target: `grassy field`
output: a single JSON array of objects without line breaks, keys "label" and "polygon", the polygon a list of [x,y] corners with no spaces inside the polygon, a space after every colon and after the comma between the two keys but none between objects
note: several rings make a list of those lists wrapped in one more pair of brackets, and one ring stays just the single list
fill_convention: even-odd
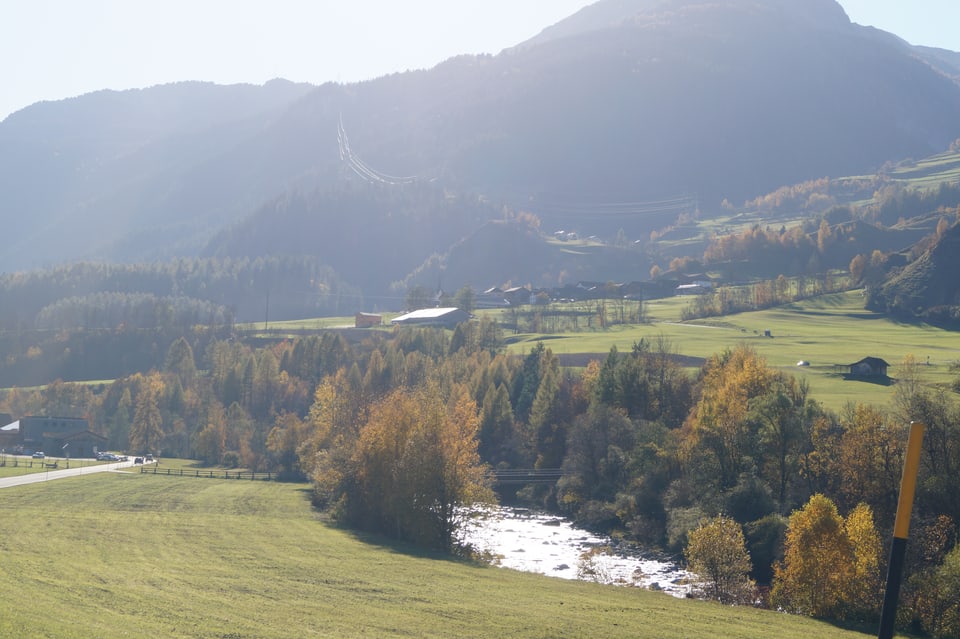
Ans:
[{"label": "grassy field", "polygon": [[807,619],[765,611],[677,599],[655,592],[547,578],[416,553],[325,526],[309,506],[306,486],[268,482],[247,482],[110,473],[0,491],[0,636],[76,638],[104,637],[275,638],[304,637],[490,637],[679,638],[684,637],[818,639],[866,636]]},{"label": "grassy field", "polygon": [[23,456],[16,456],[7,454],[3,456],[4,461],[4,465],[0,466],[0,478],[16,476],[45,471],[46,469],[44,463],[47,460],[36,460]]},{"label": "grassy field", "polygon": [[942,182],[955,183],[960,183],[960,153],[952,152],[938,154],[912,163],[905,163],[889,173],[891,178],[901,182],[910,187],[921,189],[935,188]]},{"label": "grassy field", "polygon": [[[840,367],[870,356],[882,358],[890,364],[889,376],[896,379],[900,362],[910,353],[920,363],[923,383],[947,386],[956,375],[949,371],[950,365],[960,360],[960,333],[921,324],[904,324],[864,310],[864,300],[859,290],[823,296],[807,301],[762,311],[737,314],[711,320],[680,322],[680,313],[688,302],[681,297],[654,301],[648,305],[649,325],[616,326],[604,331],[550,335],[530,335],[510,336],[512,353],[526,354],[539,338],[556,353],[607,353],[614,344],[620,352],[629,352],[634,342],[642,338],[655,339],[662,334],[680,355],[705,358],[741,343],[752,345],[774,367],[804,378],[809,382],[812,396],[826,406],[838,411],[849,401],[869,403],[880,407],[889,405],[895,386],[845,379]],[[800,360],[810,362],[810,367],[797,367]]]}]

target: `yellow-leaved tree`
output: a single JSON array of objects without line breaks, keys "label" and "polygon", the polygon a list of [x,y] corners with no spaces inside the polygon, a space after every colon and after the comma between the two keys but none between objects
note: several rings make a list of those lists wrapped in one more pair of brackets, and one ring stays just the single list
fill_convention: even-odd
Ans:
[{"label": "yellow-leaved tree", "polygon": [[690,532],[685,553],[690,571],[696,573],[702,580],[699,589],[704,597],[725,604],[741,604],[750,603],[755,600],[756,592],[755,584],[748,576],[752,566],[750,556],[746,549],[745,539],[740,525],[732,519],[721,515],[701,523],[698,528]]},{"label": "yellow-leaved tree", "polygon": [[858,505],[845,521],[831,500],[820,493],[812,496],[805,506],[791,515],[786,535],[783,562],[776,566],[771,596],[773,605],[791,612],[822,618],[847,619],[864,619],[873,617],[879,612],[880,594],[880,544],[871,509],[865,504]]},{"label": "yellow-leaved tree", "polygon": [[457,386],[448,399],[443,396],[437,384],[430,383],[415,390],[397,389],[370,408],[366,421],[361,427],[352,455],[339,488],[346,503],[345,513],[354,525],[422,545],[452,551],[467,506],[479,502],[493,502],[493,496],[487,482],[487,468],[481,463],[477,448],[479,421],[476,404],[465,387]]},{"label": "yellow-leaved tree", "polygon": [[855,618],[861,621],[871,621],[877,619],[880,611],[883,589],[881,568],[882,545],[874,520],[873,512],[867,504],[860,503],[848,515],[845,521],[845,530],[852,547],[853,554],[850,578],[843,596],[845,603],[845,618]]},{"label": "yellow-leaved tree", "polygon": [[716,482],[719,490],[727,490],[735,486],[742,473],[754,465],[754,461],[760,457],[757,439],[752,432],[748,411],[751,400],[769,392],[778,375],[754,349],[742,345],[710,358],[704,368],[701,381],[701,397],[684,425],[681,448],[681,457],[692,472],[698,470],[703,475],[699,480]]}]

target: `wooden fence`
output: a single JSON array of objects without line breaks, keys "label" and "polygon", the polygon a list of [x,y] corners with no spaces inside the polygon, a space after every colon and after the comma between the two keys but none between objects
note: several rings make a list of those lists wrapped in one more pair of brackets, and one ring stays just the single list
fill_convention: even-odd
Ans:
[{"label": "wooden fence", "polygon": [[269,472],[263,472],[212,470],[163,468],[158,468],[157,465],[147,465],[139,467],[141,474],[149,474],[184,477],[249,480],[272,480],[276,478],[276,474]]},{"label": "wooden fence", "polygon": [[0,459],[0,467],[8,466],[13,467],[22,467],[31,468],[35,467],[42,468],[58,468],[58,461],[48,462],[43,459],[29,459],[23,460],[16,457],[12,457],[12,460]]}]

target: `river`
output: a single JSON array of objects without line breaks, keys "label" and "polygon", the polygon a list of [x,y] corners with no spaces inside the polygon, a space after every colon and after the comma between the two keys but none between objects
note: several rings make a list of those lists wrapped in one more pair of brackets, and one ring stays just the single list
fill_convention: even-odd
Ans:
[{"label": "river", "polygon": [[578,529],[565,519],[520,508],[494,507],[484,511],[482,515],[472,519],[463,528],[461,541],[471,545],[480,552],[490,555],[497,566],[567,579],[579,579],[617,585],[639,587],[663,591],[678,597],[686,597],[690,591],[691,574],[683,570],[675,563],[650,557],[616,544],[609,538]]}]

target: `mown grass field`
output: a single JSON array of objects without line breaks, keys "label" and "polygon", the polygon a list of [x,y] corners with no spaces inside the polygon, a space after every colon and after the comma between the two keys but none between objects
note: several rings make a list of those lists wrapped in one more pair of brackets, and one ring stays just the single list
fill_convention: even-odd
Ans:
[{"label": "mown grass field", "polygon": [[[957,374],[949,372],[950,365],[960,360],[960,332],[950,331],[923,324],[904,324],[865,310],[863,296],[858,290],[822,296],[814,299],[762,311],[743,313],[713,319],[680,322],[680,314],[688,301],[682,298],[651,301],[647,308],[650,324],[612,327],[608,330],[554,335],[529,335],[511,336],[511,353],[526,354],[539,339],[556,353],[594,353],[605,355],[614,344],[620,352],[629,352],[634,342],[642,338],[654,340],[663,335],[678,354],[704,358],[744,343],[756,349],[770,365],[807,380],[814,398],[829,408],[839,410],[848,402],[861,402],[883,407],[890,403],[896,386],[843,378],[842,367],[869,356],[882,358],[890,364],[889,377],[897,379],[899,365],[907,355],[913,355],[920,366],[923,383],[948,387]],[[800,360],[811,363],[808,367],[797,367]]]},{"label": "mown grass field", "polygon": [[108,473],[0,491],[0,636],[75,638],[107,637],[222,638],[360,637],[669,638],[677,637],[818,639],[868,636],[812,620],[773,612],[676,599],[661,593],[548,578],[422,554],[326,526],[309,506],[306,485],[165,477],[130,473]]},{"label": "mown grass field", "polygon": [[942,182],[955,183],[960,182],[960,153],[954,152],[945,152],[910,163],[904,163],[890,173],[890,177],[910,187],[921,189],[937,188]]}]

